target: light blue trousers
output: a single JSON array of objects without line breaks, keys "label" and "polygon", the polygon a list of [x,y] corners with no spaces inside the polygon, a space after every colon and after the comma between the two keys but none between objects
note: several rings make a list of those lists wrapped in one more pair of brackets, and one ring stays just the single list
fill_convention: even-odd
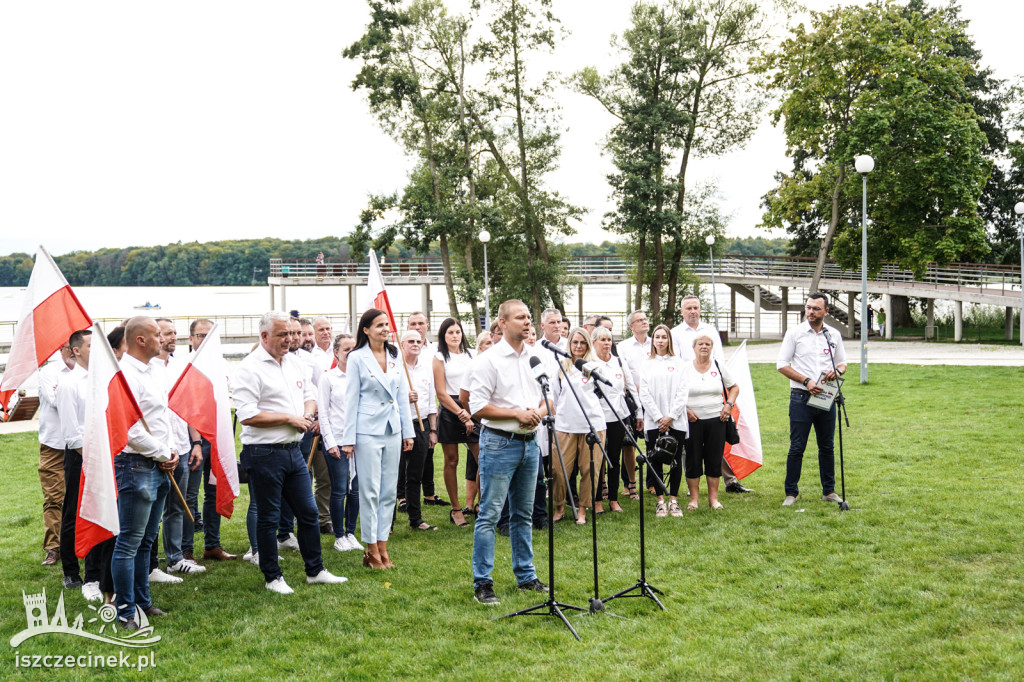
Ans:
[{"label": "light blue trousers", "polygon": [[359,493],[362,541],[369,544],[387,540],[390,534],[396,504],[398,472],[402,445],[401,433],[390,433],[390,426],[389,433],[384,435],[357,434],[354,453],[359,482]]}]

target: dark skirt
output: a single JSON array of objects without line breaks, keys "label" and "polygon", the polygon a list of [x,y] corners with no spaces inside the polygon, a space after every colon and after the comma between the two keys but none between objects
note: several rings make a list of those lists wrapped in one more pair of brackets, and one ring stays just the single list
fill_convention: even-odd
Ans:
[{"label": "dark skirt", "polygon": [[[438,424],[438,442],[442,444],[449,444],[478,443],[479,435],[479,424],[475,424],[472,432],[467,436],[465,426],[457,416],[442,405],[439,405]],[[456,396],[449,396],[458,406],[463,407]]]}]

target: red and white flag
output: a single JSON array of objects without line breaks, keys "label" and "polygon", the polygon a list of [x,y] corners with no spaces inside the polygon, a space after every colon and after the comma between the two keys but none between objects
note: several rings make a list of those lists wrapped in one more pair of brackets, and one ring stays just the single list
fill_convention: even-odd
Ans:
[{"label": "red and white flag", "polygon": [[398,328],[395,322],[385,287],[382,275],[375,251],[370,250],[369,254],[368,295],[364,306],[364,310],[376,308],[387,313],[390,328],[389,332],[393,334],[397,333]]},{"label": "red and white flag", "polygon": [[89,328],[92,321],[76,297],[67,281],[45,248],[40,245],[29,281],[20,318],[16,327],[10,353],[5,372],[0,380],[0,409],[6,412],[10,398],[22,384],[29,377],[66,343],[73,332]]},{"label": "red and white flag", "polygon": [[97,544],[119,534],[119,523],[117,500],[117,487],[113,464],[113,457],[122,451],[128,442],[128,430],[141,418],[142,413],[101,328],[94,323],[87,381],[82,465],[78,513],[75,537],[75,554],[81,559]]},{"label": "red and white flag", "polygon": [[725,457],[738,479],[742,479],[762,466],[762,447],[756,403],[746,348],[746,340],[725,364],[732,378],[739,385],[739,392],[736,403],[732,411],[732,415],[737,424],[740,442],[736,445],[725,444]]},{"label": "red and white flag", "polygon": [[239,482],[235,452],[235,443],[228,387],[228,367],[223,357],[219,324],[214,324],[169,393],[168,407],[199,432],[211,445],[211,483],[216,483],[216,507],[218,514],[229,519],[233,512],[233,501],[239,494]]}]

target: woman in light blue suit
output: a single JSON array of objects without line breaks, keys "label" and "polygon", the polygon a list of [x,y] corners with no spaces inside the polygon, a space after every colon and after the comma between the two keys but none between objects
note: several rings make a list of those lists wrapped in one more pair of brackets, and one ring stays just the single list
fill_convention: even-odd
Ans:
[{"label": "woman in light blue suit", "polygon": [[394,568],[386,548],[395,509],[398,471],[401,451],[412,449],[414,434],[410,411],[410,388],[399,359],[397,348],[388,342],[389,327],[387,314],[379,309],[370,309],[364,313],[358,325],[355,346],[348,356],[346,398],[346,421],[341,442],[342,450],[350,460],[354,456],[359,479],[361,535],[366,547],[363,559],[364,566],[376,569]]}]

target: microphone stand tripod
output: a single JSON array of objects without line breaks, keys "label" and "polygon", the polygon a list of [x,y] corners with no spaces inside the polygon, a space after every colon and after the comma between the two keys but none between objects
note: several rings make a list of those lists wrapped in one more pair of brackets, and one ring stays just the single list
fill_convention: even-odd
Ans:
[{"label": "microphone stand tripod", "polygon": [[[553,496],[549,492],[547,496],[548,532],[548,598],[542,603],[499,617],[498,619],[527,615],[549,616],[558,617],[578,640],[582,639],[563,613],[563,609],[567,610],[586,611],[577,606],[559,602],[555,599],[554,544],[554,526],[553,517],[554,511]],[[547,446],[549,463],[545,472],[547,489],[551,490],[553,457],[552,448],[553,444],[565,476],[565,467],[561,452],[554,435],[554,418],[550,415],[551,409],[548,393],[548,388],[546,380],[540,384],[548,414],[542,419],[548,438]],[[576,510],[570,491],[569,496],[570,505]],[[542,456],[538,466],[544,466]]]},{"label": "microphone stand tripod", "polygon": [[[645,500],[646,494],[641,494],[639,507],[640,553],[640,576],[636,583],[632,586],[605,598],[604,603],[620,597],[624,598],[647,597],[654,601],[662,610],[666,610],[662,602],[658,599],[657,595],[665,596],[662,591],[647,582],[646,577],[645,520]],[[662,494],[667,494],[668,490],[660,476],[651,466],[646,454],[642,454],[633,433],[632,429],[628,427],[604,394],[599,392],[598,395],[603,398],[606,404],[623,427],[626,435],[636,452],[636,459],[637,481],[642,480],[643,473],[643,464],[647,465],[649,474]],[[594,388],[599,391],[599,387]]]},{"label": "microphone stand tripod", "polygon": [[[580,408],[581,413],[588,424],[589,432],[586,437],[589,451],[591,475],[592,501],[597,497],[597,482],[601,466],[595,471],[593,460],[594,445],[597,444],[603,456],[604,461],[610,462],[604,446],[598,437],[593,424],[587,415],[580,397],[570,381],[566,371],[561,362],[558,362],[559,369],[566,382],[566,384]],[[589,601],[591,614],[600,613],[616,617],[621,617],[607,611],[599,595],[599,580],[597,534],[597,514],[592,512],[591,517],[592,545],[594,584],[594,595]],[[590,377],[594,384],[595,391],[598,390],[596,378]]]},{"label": "microphone stand tripod", "polygon": [[[840,464],[841,476],[841,494],[842,500],[839,504],[840,511],[846,511],[850,509],[849,503],[847,502],[845,488],[844,452],[843,441],[843,422],[845,418],[847,428],[849,426],[849,422],[845,404],[845,398],[840,384],[835,400],[837,407],[837,418],[839,441]],[[833,367],[833,371],[838,383],[838,379],[839,375],[831,348],[829,350],[829,357]],[[830,346],[831,344],[831,337],[823,323],[822,329]]]}]

